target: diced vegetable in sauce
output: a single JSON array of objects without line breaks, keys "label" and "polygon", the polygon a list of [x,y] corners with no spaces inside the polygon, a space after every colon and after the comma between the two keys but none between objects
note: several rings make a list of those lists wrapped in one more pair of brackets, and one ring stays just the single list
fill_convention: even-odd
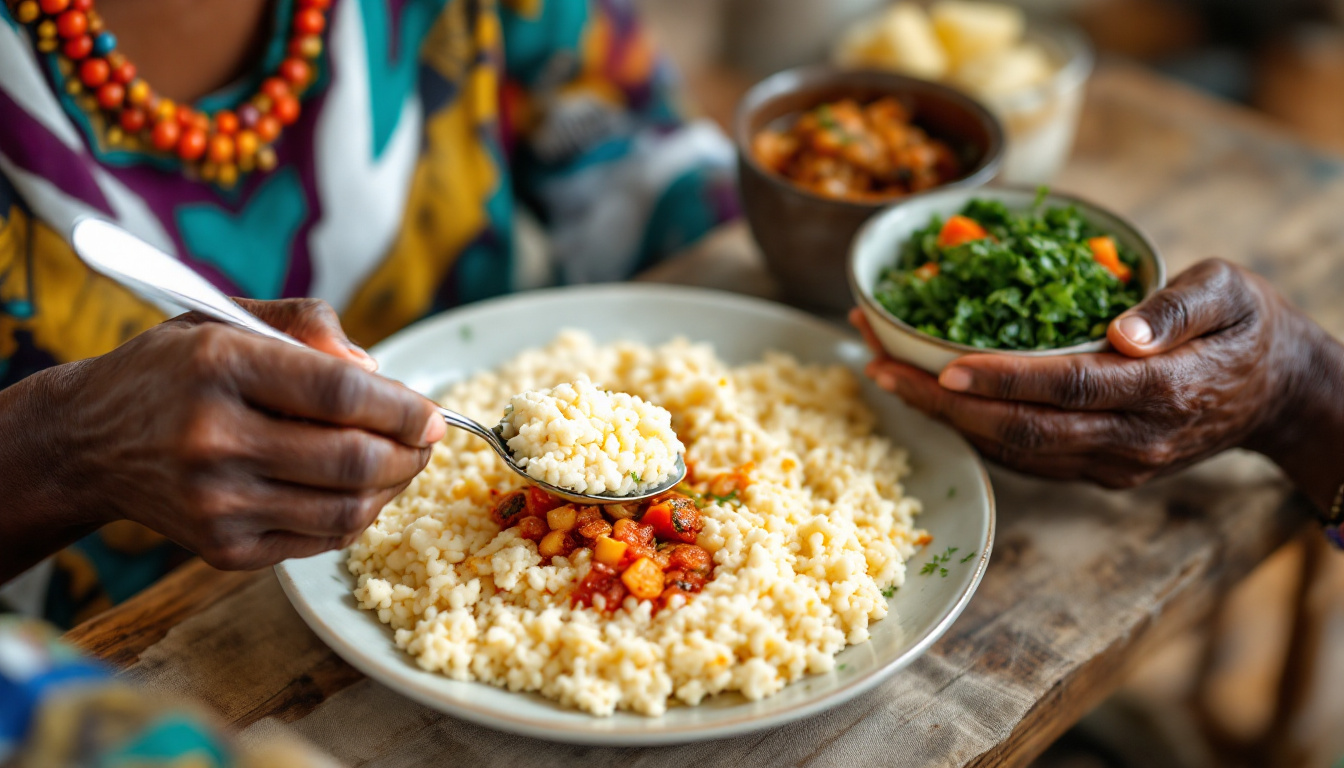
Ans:
[{"label": "diced vegetable in sauce", "polygon": [[534,488],[500,495],[490,517],[503,528],[514,528],[520,537],[535,542],[542,558],[569,557],[581,547],[592,551],[590,568],[573,590],[573,604],[611,612],[619,609],[627,596],[654,602],[656,609],[678,606],[693,598],[712,578],[714,567],[712,553],[695,543],[704,523],[700,512],[703,504],[718,502],[746,490],[751,484],[749,464],[684,488],[685,492],[670,492],[642,504],[578,507]]},{"label": "diced vegetable in sauce", "polygon": [[830,198],[864,201],[896,197],[936,187],[961,175],[962,167],[950,145],[929,135],[914,123],[908,111],[895,97],[883,97],[863,106],[852,98],[824,104],[801,115],[785,130],[766,128],[753,137],[752,152],[759,164],[816,194]]}]

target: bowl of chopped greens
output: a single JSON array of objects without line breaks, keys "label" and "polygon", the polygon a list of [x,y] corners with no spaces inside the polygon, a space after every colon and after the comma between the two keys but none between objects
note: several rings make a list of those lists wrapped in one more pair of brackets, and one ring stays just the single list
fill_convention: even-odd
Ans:
[{"label": "bowl of chopped greens", "polygon": [[1165,285],[1165,266],[1155,247],[1135,226],[1103,208],[1071,196],[1038,190],[1007,187],[939,190],[912,196],[890,207],[870,220],[855,238],[850,257],[850,286],[854,297],[887,352],[935,374],[956,358],[973,352],[1041,356],[1104,351],[1109,321]]}]

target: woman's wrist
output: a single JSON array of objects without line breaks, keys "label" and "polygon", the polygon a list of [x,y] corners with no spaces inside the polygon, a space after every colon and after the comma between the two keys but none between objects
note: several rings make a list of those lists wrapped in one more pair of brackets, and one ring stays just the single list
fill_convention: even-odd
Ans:
[{"label": "woman's wrist", "polygon": [[1267,410],[1269,415],[1243,446],[1262,453],[1274,461],[1318,507],[1324,515],[1328,515],[1344,483],[1344,346],[1305,316],[1296,315],[1291,343],[1294,349],[1277,406]]},{"label": "woman's wrist", "polygon": [[105,523],[102,506],[83,498],[91,478],[81,477],[77,458],[79,451],[77,436],[73,434],[70,412],[83,362],[40,371],[0,391],[0,473],[4,490],[0,495],[0,583]]}]

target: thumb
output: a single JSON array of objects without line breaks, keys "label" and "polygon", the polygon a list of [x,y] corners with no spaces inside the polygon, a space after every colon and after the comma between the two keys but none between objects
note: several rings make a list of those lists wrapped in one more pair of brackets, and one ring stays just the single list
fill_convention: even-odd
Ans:
[{"label": "thumb", "polygon": [[287,333],[308,346],[336,357],[348,360],[371,373],[377,369],[377,363],[367,352],[348,339],[333,308],[327,302],[317,299],[287,299],[275,301],[260,301],[245,299],[235,299],[237,303],[274,327]]},{"label": "thumb", "polygon": [[1210,259],[1197,264],[1177,277],[1170,285],[1114,319],[1109,326],[1107,337],[1113,347],[1127,357],[1142,358],[1164,353],[1194,339],[1224,330],[1240,322],[1255,311],[1256,302],[1246,274],[1242,269],[1220,259]]}]

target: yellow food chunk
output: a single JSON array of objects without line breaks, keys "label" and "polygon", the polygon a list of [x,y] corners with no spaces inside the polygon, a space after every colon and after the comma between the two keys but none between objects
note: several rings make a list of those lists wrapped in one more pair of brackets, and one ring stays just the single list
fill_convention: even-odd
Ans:
[{"label": "yellow food chunk", "polygon": [[593,557],[597,561],[614,567],[618,565],[624,556],[629,546],[626,542],[618,541],[607,536],[599,536],[596,541]]},{"label": "yellow food chunk", "polygon": [[572,505],[564,505],[547,512],[547,521],[549,528],[553,531],[568,531],[574,528],[576,524],[577,511]]},{"label": "yellow food chunk", "polygon": [[969,60],[1005,50],[1015,45],[1021,38],[1025,24],[1024,14],[1019,8],[1003,4],[968,0],[941,0],[930,8],[933,27],[954,68]]},{"label": "yellow food chunk", "polygon": [[645,557],[636,561],[621,574],[621,580],[632,595],[639,599],[653,599],[661,595],[663,590],[664,576],[663,572],[656,563],[649,558]]},{"label": "yellow food chunk", "polygon": [[903,2],[895,5],[876,18],[862,21],[854,25],[842,39],[836,51],[836,61],[845,66],[871,66],[894,70],[921,77],[936,79],[944,76],[948,67],[947,57],[927,13],[918,4]]},{"label": "yellow food chunk", "polygon": [[957,68],[950,79],[952,83],[979,96],[991,98],[1011,94],[1037,86],[1049,80],[1054,72],[1054,66],[1049,57],[1040,47],[1032,44],[1025,44],[1008,49],[978,57],[967,61]]},{"label": "yellow food chunk", "polygon": [[542,539],[538,546],[538,552],[543,557],[553,557],[566,555],[572,548],[566,531],[553,530]]}]

